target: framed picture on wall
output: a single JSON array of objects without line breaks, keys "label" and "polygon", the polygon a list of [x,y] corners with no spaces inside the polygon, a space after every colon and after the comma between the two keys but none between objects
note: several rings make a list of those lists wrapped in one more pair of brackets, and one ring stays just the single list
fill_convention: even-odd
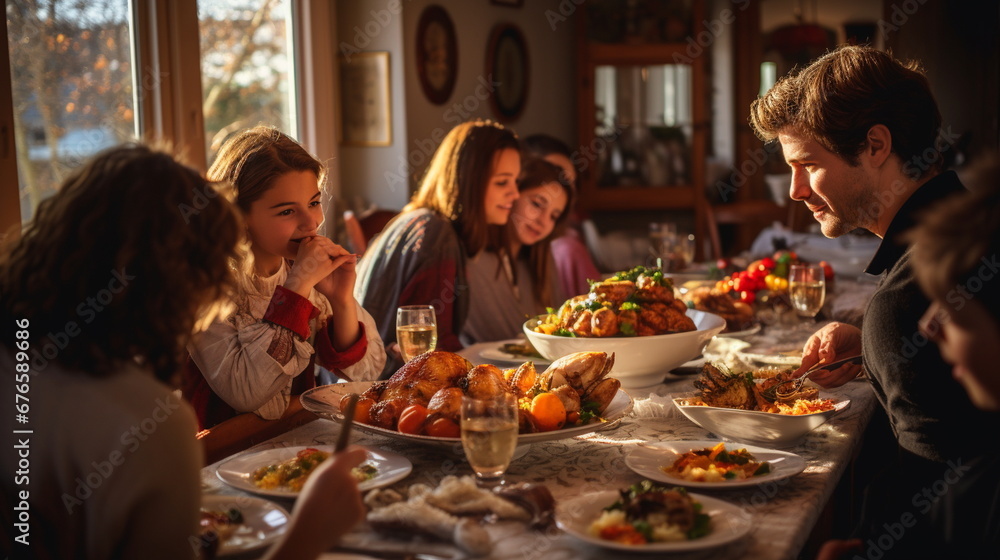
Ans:
[{"label": "framed picture on wall", "polygon": [[497,84],[490,98],[491,106],[497,119],[504,122],[516,120],[524,109],[528,94],[530,71],[526,42],[520,29],[513,25],[501,23],[494,27],[490,36],[487,49],[486,69],[487,79]]},{"label": "framed picture on wall", "polygon": [[342,124],[342,143],[349,145],[368,146],[391,146],[391,114],[389,72],[389,52],[361,52],[348,57],[340,57],[340,64]]},{"label": "framed picture on wall", "polygon": [[444,104],[450,97],[455,85],[458,65],[458,51],[454,24],[444,9],[437,5],[429,5],[421,14],[417,24],[416,45],[417,70],[420,83],[426,97],[434,104]]}]

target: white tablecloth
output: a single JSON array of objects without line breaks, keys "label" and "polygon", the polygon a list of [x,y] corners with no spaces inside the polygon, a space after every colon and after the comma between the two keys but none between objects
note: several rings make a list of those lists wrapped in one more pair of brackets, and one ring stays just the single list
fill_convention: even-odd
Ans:
[{"label": "white tablecloth", "polygon": [[[715,491],[709,494],[739,506],[751,518],[753,527],[748,537],[720,549],[674,556],[670,558],[752,559],[791,559],[797,556],[857,447],[876,403],[868,383],[859,379],[832,392],[830,397],[852,400],[848,408],[811,433],[803,443],[787,449],[808,461],[806,471],[792,478],[743,490]],[[668,401],[670,395],[693,390],[691,377],[669,377],[667,382],[647,389],[627,390],[635,402],[635,411],[613,430],[562,440],[532,444],[525,455],[513,461],[506,475],[511,483],[526,481],[546,484],[558,501],[568,499],[588,492],[624,488],[643,479],[625,465],[624,457],[638,441],[709,440],[713,435],[681,416]],[[583,544],[555,528],[545,532],[531,531],[521,524],[509,522],[492,525],[487,528],[494,538],[494,549],[490,558],[528,560],[604,559],[618,557],[612,551]],[[354,430],[354,443],[390,450],[408,457],[414,464],[413,474],[394,485],[402,489],[415,482],[435,483],[448,474],[472,474],[461,453],[460,443],[450,450]],[[250,450],[279,446],[333,444],[339,431],[339,423],[321,418]],[[385,550],[428,549],[453,553],[457,551],[448,546],[396,541],[362,530],[349,536],[347,542]],[[215,464],[203,468],[203,483],[209,493],[241,494],[220,482],[215,475]],[[484,342],[460,352],[475,363],[484,363],[478,352],[497,344]]]}]

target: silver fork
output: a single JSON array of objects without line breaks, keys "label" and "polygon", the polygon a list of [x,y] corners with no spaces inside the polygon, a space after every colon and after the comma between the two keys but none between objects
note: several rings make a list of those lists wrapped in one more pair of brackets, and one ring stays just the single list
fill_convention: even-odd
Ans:
[{"label": "silver fork", "polygon": [[[797,378],[784,381],[777,384],[763,391],[764,397],[772,400],[776,397],[781,398],[793,395],[799,391],[806,380],[810,375],[819,371],[832,371],[844,365],[851,363],[861,363],[862,359],[862,355],[856,355],[829,363],[817,363]],[[791,390],[787,391],[779,391],[779,387],[790,383],[792,384]]]}]

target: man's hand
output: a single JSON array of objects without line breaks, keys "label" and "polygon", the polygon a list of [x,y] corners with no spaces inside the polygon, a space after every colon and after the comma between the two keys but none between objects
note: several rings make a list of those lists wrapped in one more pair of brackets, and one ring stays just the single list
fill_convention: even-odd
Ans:
[{"label": "man's hand", "polygon": [[[842,323],[830,323],[812,335],[803,347],[801,367],[792,374],[797,378],[811,367],[819,363],[828,363],[844,358],[861,354],[861,330],[853,326]],[[824,388],[831,388],[840,386],[858,376],[862,369],[861,365],[847,364],[833,371],[822,371],[811,374],[809,378]]]}]

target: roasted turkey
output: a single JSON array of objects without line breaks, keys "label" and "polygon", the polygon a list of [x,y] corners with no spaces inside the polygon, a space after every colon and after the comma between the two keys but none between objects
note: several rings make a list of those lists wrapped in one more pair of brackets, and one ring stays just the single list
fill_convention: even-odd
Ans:
[{"label": "roasted turkey", "polygon": [[[583,403],[596,403],[596,414],[603,414],[620,387],[619,380],[608,376],[614,364],[614,355],[601,352],[583,352],[571,354],[554,361],[541,375],[535,370],[533,362],[526,362],[517,368],[503,371],[493,365],[486,364],[475,366],[459,355],[443,351],[424,353],[407,363],[387,380],[375,382],[361,397],[375,401],[370,410],[371,424],[388,429],[396,429],[401,414],[408,406],[416,404],[427,408],[429,420],[444,417],[458,424],[463,395],[479,399],[488,399],[504,393],[511,393],[520,401],[530,401],[533,396],[543,392],[553,392],[562,401],[567,413],[580,411]],[[522,432],[536,431],[536,425],[529,418],[522,418]],[[523,416],[527,414],[522,405],[520,412]]]}]

